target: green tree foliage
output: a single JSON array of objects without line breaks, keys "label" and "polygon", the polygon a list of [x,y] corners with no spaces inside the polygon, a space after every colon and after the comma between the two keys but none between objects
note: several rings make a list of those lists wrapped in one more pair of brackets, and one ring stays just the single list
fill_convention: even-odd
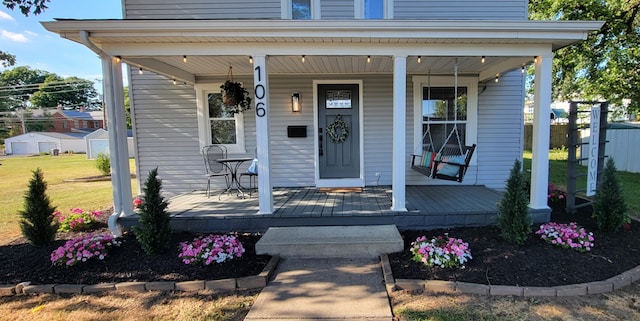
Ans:
[{"label": "green tree foliage", "polygon": [[29,183],[27,192],[25,194],[25,199],[24,210],[18,212],[21,218],[19,223],[23,236],[27,238],[33,245],[41,246],[53,243],[58,226],[55,221],[54,214],[56,208],[51,205],[49,197],[46,194],[47,183],[44,180],[42,171],[39,168],[33,171],[33,176]]},{"label": "green tree foliage", "polygon": [[568,99],[577,93],[584,99],[604,99],[621,107],[623,99],[632,99],[628,111],[640,111],[640,75],[640,19],[638,15],[640,8],[640,1],[634,0],[529,0],[530,20],[595,20],[606,21],[601,30],[588,36],[586,41],[558,50],[554,60],[554,95],[562,99]]},{"label": "green tree foliage", "polygon": [[617,231],[623,224],[627,209],[622,189],[616,174],[616,167],[613,158],[609,157],[605,165],[596,193],[593,205],[593,215],[596,219],[599,228],[604,231],[609,232]]},{"label": "green tree foliage", "polygon": [[3,5],[9,9],[13,10],[16,7],[18,7],[23,15],[27,16],[31,13],[37,15],[41,13],[48,8],[46,5],[51,0],[3,0]]},{"label": "green tree foliage", "polygon": [[97,155],[95,160],[97,169],[99,170],[102,175],[110,175],[111,171],[110,160],[110,156],[107,154],[101,152]]},{"label": "green tree foliage", "polygon": [[129,87],[125,85],[124,90],[124,98],[125,116],[127,127],[127,128],[131,129],[132,127],[131,113],[130,106],[130,102]]},{"label": "green tree foliage", "polygon": [[1,66],[6,68],[9,67],[14,66],[16,62],[16,57],[13,55],[6,52],[0,50],[0,64]]},{"label": "green tree foliage", "polygon": [[50,74],[39,87],[38,91],[34,92],[30,99],[31,104],[35,107],[48,108],[59,106],[72,106],[85,105],[93,98],[97,97],[97,92],[93,86],[93,82],[75,77],[71,77],[63,78],[54,74]]},{"label": "green tree foliage", "polygon": [[144,193],[142,203],[138,206],[140,218],[139,219],[139,225],[133,228],[136,238],[140,243],[143,249],[147,254],[152,255],[163,253],[169,248],[171,236],[170,216],[167,210],[168,204],[161,195],[162,181],[157,177],[158,173],[157,168],[149,172],[148,176],[145,182]]},{"label": "green tree foliage", "polygon": [[520,161],[516,159],[508,180],[506,190],[502,200],[498,206],[498,226],[501,232],[500,236],[508,242],[514,244],[520,245],[524,243],[531,231],[532,220],[528,212],[528,207],[529,199],[526,190],[526,183],[524,175],[522,171],[522,165]]},{"label": "green tree foliage", "polygon": [[0,73],[0,112],[13,110],[27,106],[30,98],[34,93],[40,90],[39,85],[44,82],[46,78],[52,74],[46,71],[31,68],[27,66],[21,66],[6,70]]}]

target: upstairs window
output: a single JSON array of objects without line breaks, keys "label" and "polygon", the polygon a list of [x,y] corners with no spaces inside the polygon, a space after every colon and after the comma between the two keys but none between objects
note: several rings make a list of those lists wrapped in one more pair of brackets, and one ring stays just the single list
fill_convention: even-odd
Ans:
[{"label": "upstairs window", "polygon": [[312,19],[312,11],[311,0],[291,0],[292,20],[307,20]]},{"label": "upstairs window", "polygon": [[384,0],[364,0],[364,19],[384,19]]}]

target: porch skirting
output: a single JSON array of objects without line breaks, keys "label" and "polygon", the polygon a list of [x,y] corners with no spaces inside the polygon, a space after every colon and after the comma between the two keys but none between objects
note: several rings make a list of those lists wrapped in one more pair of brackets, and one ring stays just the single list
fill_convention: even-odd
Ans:
[{"label": "porch skirting", "polygon": [[[208,199],[203,191],[196,191],[174,197],[169,200],[169,209],[173,231],[214,232],[238,231],[243,232],[265,232],[269,227],[280,226],[388,225],[393,224],[401,230],[432,229],[453,227],[494,225],[496,221],[497,205],[503,196],[501,192],[481,186],[448,185],[444,186],[407,186],[406,193],[407,212],[391,212],[391,186],[367,186],[360,192],[323,192],[313,187],[274,188],[274,214],[258,214],[258,198],[239,198],[234,194],[223,194],[219,200],[217,194],[213,193]],[[550,210],[531,211],[534,222],[545,222],[549,220]],[[120,218],[117,222],[128,230],[138,222],[138,215]]]}]

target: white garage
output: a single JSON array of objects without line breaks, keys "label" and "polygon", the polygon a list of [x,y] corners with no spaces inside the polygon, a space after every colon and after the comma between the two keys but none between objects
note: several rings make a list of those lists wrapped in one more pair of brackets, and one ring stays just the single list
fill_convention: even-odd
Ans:
[{"label": "white garage", "polygon": [[[102,129],[98,129],[93,132],[85,136],[87,155],[87,159],[95,159],[99,153],[109,154],[109,142],[108,131]],[[134,153],[133,146],[133,139],[131,134],[131,130],[129,130],[127,139],[128,147],[128,151],[129,157],[133,157]]]},{"label": "white garage", "polygon": [[85,133],[66,133],[44,132],[33,132],[24,134],[5,139],[6,154],[19,155],[36,155],[42,153],[50,153],[51,150],[56,149],[61,153],[69,151],[76,153],[82,153],[86,152],[86,146],[84,140]]}]

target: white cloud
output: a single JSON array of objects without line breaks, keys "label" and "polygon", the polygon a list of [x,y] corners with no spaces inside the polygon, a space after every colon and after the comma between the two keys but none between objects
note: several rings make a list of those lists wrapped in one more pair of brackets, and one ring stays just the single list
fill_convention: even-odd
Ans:
[{"label": "white cloud", "polygon": [[15,19],[10,15],[2,11],[0,11],[0,20],[6,20],[15,21]]},{"label": "white cloud", "polygon": [[30,36],[38,36],[38,33],[31,31],[27,30],[25,31],[24,32],[24,33]]},{"label": "white cloud", "polygon": [[5,30],[1,30],[0,33],[0,37],[6,39],[16,42],[28,42],[29,40],[24,34],[16,33]]}]

